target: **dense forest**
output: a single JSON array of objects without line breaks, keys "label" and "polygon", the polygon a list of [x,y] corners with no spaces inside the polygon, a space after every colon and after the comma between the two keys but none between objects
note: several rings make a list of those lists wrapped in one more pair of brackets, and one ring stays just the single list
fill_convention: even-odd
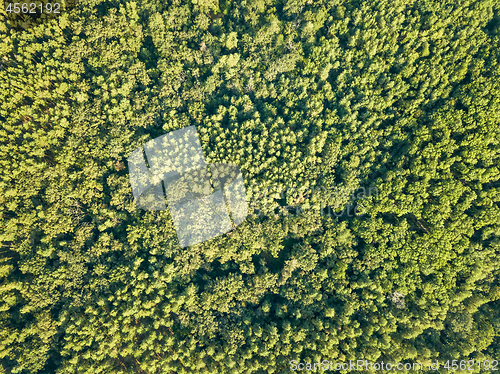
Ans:
[{"label": "dense forest", "polygon": [[[0,10],[0,366],[3,373],[291,373],[290,361],[307,362],[360,360],[409,363],[451,360],[500,360],[500,2],[496,0],[138,0],[81,0],[54,16],[29,17]],[[133,151],[152,139],[189,126],[196,126],[206,163],[234,164],[242,171],[250,213],[233,231],[181,249],[169,210],[149,211],[138,207],[133,198],[127,161]],[[479,373],[478,367],[455,372]],[[347,215],[347,207],[362,213]]]}]

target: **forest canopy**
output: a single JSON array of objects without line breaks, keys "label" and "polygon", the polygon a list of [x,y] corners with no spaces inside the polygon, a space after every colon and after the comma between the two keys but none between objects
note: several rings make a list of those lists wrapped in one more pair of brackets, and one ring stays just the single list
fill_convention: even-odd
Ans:
[{"label": "forest canopy", "polygon": [[[359,360],[420,363],[451,360],[500,360],[500,3],[495,0],[168,0],[80,0],[56,17],[25,19],[0,10],[0,366],[4,373],[281,373],[290,371],[290,361],[307,362]],[[230,233],[181,249],[169,211],[148,211],[137,207],[133,198],[127,161],[132,152],[152,139],[189,126],[196,126],[206,163],[236,164],[242,173],[251,214]]]}]

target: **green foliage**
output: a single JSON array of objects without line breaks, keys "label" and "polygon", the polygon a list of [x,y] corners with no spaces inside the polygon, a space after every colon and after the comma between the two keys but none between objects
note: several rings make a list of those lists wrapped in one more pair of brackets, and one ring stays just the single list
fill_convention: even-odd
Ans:
[{"label": "green foliage", "polygon": [[[289,370],[290,359],[305,362],[359,360],[424,362],[453,359],[499,359],[500,336],[500,261],[500,6],[492,0],[418,1],[274,1],[270,0],[165,2],[150,0],[138,2],[81,0],[78,6],[55,19],[25,29],[0,13],[0,224],[0,364],[6,373],[280,373]],[[208,162],[237,164],[243,172],[250,205],[263,214],[250,216],[231,233],[180,250],[169,211],[145,212],[134,205],[125,161],[132,151],[154,137],[195,124]],[[305,207],[359,205],[364,215],[323,215],[311,208],[298,215],[282,214],[286,205],[300,204]],[[334,190],[350,191],[373,187],[378,193],[354,202],[350,195],[328,194]],[[312,187],[325,193],[316,195],[299,192]],[[297,191],[283,200],[282,191]]]}]

